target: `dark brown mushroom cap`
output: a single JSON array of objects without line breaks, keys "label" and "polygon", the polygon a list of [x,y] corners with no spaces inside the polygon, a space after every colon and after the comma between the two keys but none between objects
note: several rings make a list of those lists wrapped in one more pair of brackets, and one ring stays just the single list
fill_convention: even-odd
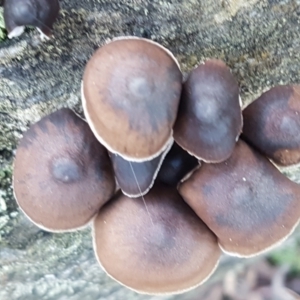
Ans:
[{"label": "dark brown mushroom cap", "polygon": [[174,136],[175,140],[180,146],[199,159],[209,162],[219,162],[228,158],[231,154],[242,128],[242,118],[239,95],[239,88],[237,82],[224,62],[214,59],[205,62],[192,71],[184,84],[177,118],[174,129]]},{"label": "dark brown mushroom cap", "polygon": [[157,177],[157,181],[158,181],[171,186],[176,186],[184,177],[184,176],[190,172],[199,165],[197,159],[189,154],[178,145],[179,144],[174,143],[171,149],[166,156],[158,173]]},{"label": "dark brown mushroom cap", "polygon": [[165,156],[170,149],[166,149],[163,153],[151,160],[142,162],[134,162],[128,161],[118,155],[111,153],[109,154],[113,165],[114,172],[117,182],[123,193],[129,197],[139,197],[146,194],[150,189],[153,185],[158,172],[165,157]]},{"label": "dark brown mushroom cap", "polygon": [[[12,33],[17,27],[28,26],[33,26],[38,28],[45,36],[49,37],[53,29],[53,25],[56,20],[58,16],[59,10],[59,4],[58,0],[10,0],[4,2],[4,15],[5,25],[8,32],[8,36],[11,37],[16,36]],[[20,34],[23,31],[19,31]]]},{"label": "dark brown mushroom cap", "polygon": [[115,182],[111,163],[106,150],[97,140],[85,122],[68,109],[62,109],[43,118],[38,122],[31,126],[29,130],[25,133],[18,146],[14,163],[13,184],[15,194],[18,204],[28,217],[39,226],[50,231],[64,231],[79,228],[87,224],[98,211],[101,206],[114,194]]},{"label": "dark brown mushroom cap", "polygon": [[152,159],[164,151],[172,140],[172,128],[176,118],[181,91],[182,75],[175,58],[161,46],[148,40],[136,38],[125,38],[115,40],[98,49],[89,61],[84,72],[82,94],[83,105],[86,117],[94,133],[102,144],[106,146],[109,151],[120,155],[127,160],[136,161],[143,161]]},{"label": "dark brown mushroom cap", "polygon": [[256,100],[249,105],[243,112],[244,121],[243,136],[248,142],[274,161],[276,164],[284,166],[296,164],[300,162],[300,85],[287,85],[285,86],[277,86],[264,93]]},{"label": "dark brown mushroom cap", "polygon": [[139,292],[151,294],[179,293],[197,286],[210,276],[216,267],[219,259],[220,253],[216,237],[188,206],[181,198],[176,189],[164,186],[155,185],[144,198],[147,206],[147,210],[142,199],[132,199],[120,193],[102,208],[94,221],[94,244],[96,255],[100,263],[109,275],[124,285]]},{"label": "dark brown mushroom cap", "polygon": [[291,233],[299,221],[300,213],[300,187],[280,173],[276,167],[263,156],[249,147],[246,143],[239,141],[231,157],[224,162],[217,164],[204,164],[193,173],[191,177],[180,185],[179,191],[184,199],[207,225],[217,236],[221,247],[230,254],[241,256],[251,256],[269,249],[277,244]]}]

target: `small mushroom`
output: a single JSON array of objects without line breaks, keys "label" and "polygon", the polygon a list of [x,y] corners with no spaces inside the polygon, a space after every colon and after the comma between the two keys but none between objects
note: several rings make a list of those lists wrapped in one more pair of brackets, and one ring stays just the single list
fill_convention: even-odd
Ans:
[{"label": "small mushroom", "polygon": [[171,149],[166,156],[158,173],[157,177],[157,181],[161,182],[170,186],[175,186],[190,172],[199,165],[198,160],[194,157],[190,155],[178,145],[179,144],[174,143]]},{"label": "small mushroom", "polygon": [[86,225],[95,215],[103,204],[111,198],[115,189],[115,182],[111,163],[106,150],[96,139],[86,123],[69,109],[62,109],[45,117],[30,127],[21,140],[18,146],[14,163],[13,178],[13,186],[16,199],[20,207],[31,221],[43,229],[50,231],[65,231],[77,229]]},{"label": "small mushroom", "polygon": [[98,139],[110,152],[120,155],[127,160],[139,162],[153,159],[159,155],[173,142],[172,135],[172,129],[176,118],[182,85],[182,75],[177,62],[170,52],[158,44],[146,39],[131,37],[116,39],[97,50],[88,63],[84,73],[82,89],[82,99],[85,115],[91,128]]},{"label": "small mushroom", "polygon": [[94,221],[93,233],[95,254],[100,264],[111,277],[127,287],[141,293],[154,294],[164,294],[181,293],[193,288],[202,283],[211,275],[217,266],[221,251],[218,246],[216,237],[186,204],[174,188],[155,185],[144,198],[147,208],[141,199],[132,199],[120,193],[118,194],[101,209]]},{"label": "small mushroom", "polygon": [[279,165],[284,166],[292,165],[300,163],[300,85],[287,85],[283,86],[277,86],[264,93],[256,100],[243,110],[243,115],[244,119],[243,136],[244,139],[268,157],[274,162]]},{"label": "small mushroom", "polygon": [[272,248],[280,243],[290,235],[299,222],[300,214],[300,187],[280,173],[274,165],[259,153],[249,147],[246,143],[239,141],[233,153],[229,159],[221,163],[215,164],[204,164],[179,186],[179,192],[196,213],[217,236],[221,247],[226,253],[244,257],[252,256]]},{"label": "small mushroom", "polygon": [[163,153],[151,160],[142,162],[134,162],[128,161],[116,154],[110,152],[110,157],[112,162],[115,176],[117,182],[123,193],[129,197],[133,198],[143,196],[150,190],[153,185],[162,163],[165,157],[168,152],[170,147],[163,152]]},{"label": "small mushroom", "polygon": [[224,62],[215,59],[211,59],[200,65],[191,72],[187,80],[184,84],[177,119],[174,128],[174,137],[176,142],[183,148],[200,160],[214,163],[223,161],[229,157],[233,150],[237,139],[241,133],[242,125],[242,117],[239,94],[239,88],[237,82]]},{"label": "small mushroom", "polygon": [[50,38],[53,29],[53,25],[56,20],[58,16],[59,10],[59,4],[58,0],[8,0],[4,2],[4,19],[9,38],[17,37],[23,33],[25,26],[34,26],[40,31],[42,38]]}]

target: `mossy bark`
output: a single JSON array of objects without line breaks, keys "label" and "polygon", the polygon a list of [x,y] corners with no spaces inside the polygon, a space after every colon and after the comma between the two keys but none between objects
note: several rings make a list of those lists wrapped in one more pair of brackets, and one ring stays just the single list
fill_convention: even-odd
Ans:
[{"label": "mossy bark", "polygon": [[[89,229],[76,233],[55,235],[43,232],[30,223],[18,210],[12,194],[11,183],[12,160],[18,140],[29,125],[45,115],[62,107],[71,107],[81,114],[80,91],[80,84],[85,64],[96,48],[112,37],[124,35],[134,35],[153,39],[171,50],[179,61],[185,73],[206,58],[215,57],[223,59],[230,67],[239,81],[243,103],[247,104],[265,90],[276,84],[298,83],[300,70],[300,3],[295,0],[286,1],[268,0],[259,1],[225,0],[221,1],[207,0],[128,0],[124,1],[114,0],[62,0],[60,17],[55,26],[54,37],[49,41],[41,42],[38,31],[28,28],[25,34],[15,40],[6,40],[0,43],[0,239],[0,299],[7,299],[101,299],[147,299],[121,287],[106,276],[99,268],[93,255]],[[300,178],[297,173],[290,173],[296,180]],[[221,274],[225,268],[221,267],[217,273]],[[173,298],[184,299],[182,295]]]}]

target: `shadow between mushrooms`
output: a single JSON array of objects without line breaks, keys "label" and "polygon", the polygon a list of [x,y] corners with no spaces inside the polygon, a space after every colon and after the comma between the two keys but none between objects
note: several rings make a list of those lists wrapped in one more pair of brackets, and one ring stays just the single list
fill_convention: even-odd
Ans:
[{"label": "shadow between mushrooms", "polygon": [[163,183],[167,185],[176,187],[179,182],[189,173],[194,169],[199,166],[198,160],[193,156],[189,154],[184,150],[176,143],[174,142],[172,147],[166,156],[158,173],[157,177],[157,181]]}]

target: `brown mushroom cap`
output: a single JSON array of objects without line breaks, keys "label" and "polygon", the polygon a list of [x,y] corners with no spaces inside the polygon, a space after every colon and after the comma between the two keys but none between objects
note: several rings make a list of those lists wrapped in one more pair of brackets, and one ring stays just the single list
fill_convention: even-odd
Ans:
[{"label": "brown mushroom cap", "polygon": [[288,85],[284,86],[277,86],[264,93],[256,100],[249,105],[243,112],[244,119],[243,136],[248,142],[264,154],[273,160],[276,164],[284,166],[296,164],[300,162],[300,85]]},{"label": "brown mushroom cap", "polygon": [[178,145],[179,144],[174,143],[172,147],[166,156],[158,173],[157,177],[157,181],[158,181],[171,186],[176,186],[184,177],[186,175],[199,165],[197,159],[189,154]]},{"label": "brown mushroom cap", "polygon": [[45,117],[30,127],[21,140],[18,146],[14,163],[13,180],[14,191],[18,204],[28,217],[38,226],[49,231],[65,231],[80,228],[87,224],[98,211],[101,206],[113,195],[115,187],[114,177],[111,164],[106,150],[96,139],[86,123],[69,109],[62,109]]},{"label": "brown mushroom cap", "polygon": [[24,30],[24,26],[33,26],[38,28],[43,35],[43,37],[50,37],[53,29],[53,25],[57,18],[59,13],[59,0],[9,0],[4,2],[4,15],[5,25],[8,32],[8,37],[11,38],[22,34]]},{"label": "brown mushroom cap", "polygon": [[84,72],[82,91],[82,98],[85,115],[94,133],[98,139],[110,152],[115,153],[130,161],[141,161],[150,160],[163,152],[172,141],[172,128],[176,118],[181,91],[182,75],[175,58],[161,46],[149,40],[131,37],[115,40],[98,49],[89,61]]},{"label": "brown mushroom cap", "polygon": [[134,162],[128,161],[116,154],[110,153],[110,157],[112,162],[115,176],[117,182],[123,193],[129,197],[133,198],[143,196],[150,190],[153,185],[162,163],[165,157],[168,152],[170,147],[163,152],[163,153],[151,160],[142,162]]},{"label": "brown mushroom cap", "polygon": [[148,209],[140,199],[132,199],[120,193],[111,201],[104,206],[94,220],[94,249],[100,264],[110,276],[124,285],[138,292],[150,294],[180,293],[199,285],[210,276],[216,267],[219,259],[220,253],[216,237],[186,204],[175,189],[164,186],[155,185],[144,198]]},{"label": "brown mushroom cap", "polygon": [[199,159],[208,162],[220,162],[228,158],[231,154],[242,128],[242,118],[239,95],[239,87],[234,77],[225,63],[219,60],[212,59],[199,66],[191,72],[187,80],[184,84],[177,119],[174,128],[174,136],[175,140],[180,146]]},{"label": "brown mushroom cap", "polygon": [[218,237],[221,248],[227,253],[245,257],[254,255],[272,248],[289,235],[294,229],[298,223],[300,215],[300,187],[280,173],[276,167],[263,156],[249,147],[246,143],[239,141],[231,157],[224,162],[217,164],[204,164],[193,173],[191,177],[180,185],[179,191],[184,199],[207,225]]}]

